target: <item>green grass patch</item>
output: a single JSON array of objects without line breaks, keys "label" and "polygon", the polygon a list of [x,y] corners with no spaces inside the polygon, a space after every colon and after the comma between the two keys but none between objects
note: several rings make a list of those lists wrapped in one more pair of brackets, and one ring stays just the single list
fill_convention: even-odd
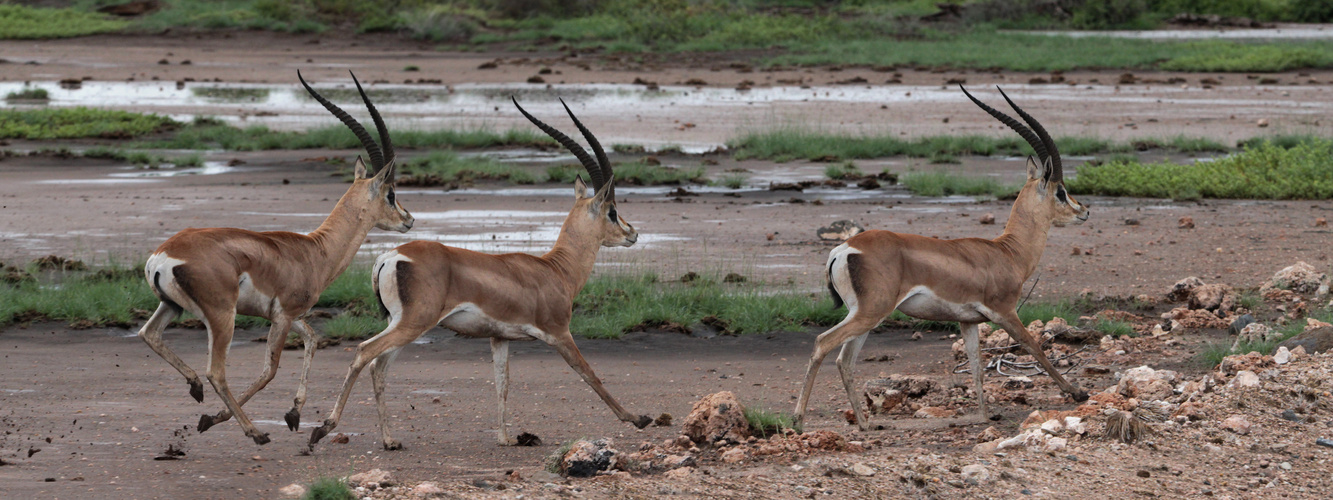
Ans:
[{"label": "green grass patch", "polygon": [[808,294],[776,291],[772,285],[761,289],[745,284],[727,284],[714,277],[700,277],[688,283],[658,281],[655,274],[639,275],[593,276],[576,299],[571,330],[576,334],[596,338],[617,338],[627,332],[645,328],[678,326],[690,328],[703,323],[726,334],[742,334],[797,330],[809,325],[829,326],[845,317],[845,312],[835,309],[830,299],[824,296],[815,299]]},{"label": "green grass patch", "polygon": [[[202,118],[166,137],[140,143],[135,147],[170,149],[220,149],[236,151],[291,149],[362,149],[361,143],[350,130],[341,125],[333,125],[302,132],[275,131],[263,126],[240,128],[231,126],[214,119]],[[404,149],[479,148],[512,146],[531,147],[545,147],[555,144],[548,137],[525,129],[512,129],[500,132],[484,128],[455,130],[451,129],[426,131],[416,130],[395,130],[391,132],[395,147]]]},{"label": "green grass patch", "polygon": [[75,37],[115,31],[125,28],[129,23],[100,14],[73,9],[60,9],[40,8],[9,4],[0,4],[0,39],[46,39]]},{"label": "green grass patch", "polygon": [[748,180],[746,176],[742,175],[728,175],[714,181],[714,184],[732,189],[739,189],[745,186]]},{"label": "green grass patch", "polygon": [[348,313],[344,313],[325,322],[321,328],[325,337],[346,340],[358,340],[371,337],[383,331],[387,326],[387,321],[377,316],[365,316]]},{"label": "green grass patch", "polygon": [[1024,304],[1018,311],[1021,322],[1026,326],[1037,319],[1047,324],[1056,317],[1063,318],[1068,324],[1073,325],[1077,324],[1081,313],[1080,308],[1070,301],[1064,300],[1053,302],[1031,302]]},{"label": "green grass patch", "polygon": [[134,113],[122,111],[77,107],[24,110],[0,110],[0,139],[31,139],[35,140],[52,139],[96,138],[122,139],[175,129],[180,125],[170,118],[153,114]]},{"label": "green grass patch", "polygon": [[842,163],[825,167],[824,173],[826,177],[833,180],[854,179],[858,179],[864,176],[864,172],[851,161],[847,161]]},{"label": "green grass patch", "polygon": [[302,497],[302,500],[357,500],[357,496],[344,480],[338,478],[320,477],[310,484],[306,492]]},{"label": "green grass patch", "polygon": [[900,177],[900,183],[915,195],[935,197],[956,195],[975,196],[992,196],[996,198],[1004,198],[1014,195],[1021,189],[1021,185],[1005,185],[991,178],[969,177],[960,176],[944,172],[918,172],[906,174]]},{"label": "green grass patch", "polygon": [[1136,336],[1133,326],[1129,322],[1120,321],[1104,320],[1100,319],[1091,326],[1096,331],[1113,337]]},{"label": "green grass patch", "polygon": [[6,101],[47,101],[50,99],[49,94],[45,89],[39,88],[26,87],[19,91],[8,93],[5,98]]},{"label": "green grass patch", "polygon": [[1190,54],[1175,57],[1161,64],[1160,69],[1172,71],[1241,72],[1277,72],[1300,68],[1310,68],[1327,67],[1333,62],[1328,46],[1282,45],[1227,44],[1209,43],[1193,46]]},{"label": "green grass patch", "polygon": [[707,183],[705,176],[706,170],[702,167],[681,168],[646,164],[641,162],[634,162],[615,166],[614,173],[618,185],[625,184],[646,186],[659,185],[675,185],[687,183]]},{"label": "green grass patch", "polygon": [[445,181],[472,182],[478,180],[503,180],[518,184],[533,184],[543,180],[527,169],[478,156],[465,157],[449,151],[437,151],[425,156],[404,162],[400,168],[400,185],[411,185],[415,183],[432,184]]},{"label": "green grass patch", "polygon": [[790,414],[753,407],[745,407],[744,414],[752,432],[762,438],[766,438],[780,433],[786,429],[792,429],[802,433],[801,427],[794,424],[794,419]]},{"label": "green grass patch", "polygon": [[1186,200],[1204,198],[1249,199],[1333,199],[1333,139],[1318,139],[1299,143],[1289,148],[1269,142],[1249,143],[1242,152],[1210,161],[1203,161],[1190,164],[1122,162],[1080,168],[1077,176],[1066,183],[1071,193],[1113,196],[1132,196]]}]

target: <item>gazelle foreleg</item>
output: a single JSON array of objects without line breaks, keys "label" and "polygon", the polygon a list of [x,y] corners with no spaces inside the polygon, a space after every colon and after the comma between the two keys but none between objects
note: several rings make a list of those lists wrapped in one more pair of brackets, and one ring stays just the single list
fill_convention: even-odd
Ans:
[{"label": "gazelle foreleg", "polygon": [[869,430],[869,421],[854,382],[854,366],[861,349],[868,337],[868,331],[843,343],[836,361],[842,380],[857,421],[858,427],[863,431]]},{"label": "gazelle foreleg", "polygon": [[960,329],[963,334],[966,353],[968,357],[970,370],[973,374],[976,395],[978,399],[978,413],[983,420],[990,418],[987,409],[987,401],[984,391],[984,374],[982,370],[979,342],[979,325],[974,323],[960,323]]},{"label": "gazelle foreleg", "polygon": [[389,417],[385,395],[387,372],[391,363],[401,351],[401,347],[391,349],[375,358],[370,365],[374,395],[376,400],[378,420],[384,450],[403,450],[401,443],[391,438],[389,431]]},{"label": "gazelle foreleg", "polygon": [[652,423],[653,419],[647,415],[636,416],[625,410],[605,388],[591,367],[583,357],[574,341],[571,333],[567,329],[554,335],[534,332],[536,337],[550,345],[564,358],[567,363],[599,396],[620,420],[631,423],[641,429]]},{"label": "gazelle foreleg", "polygon": [[[241,407],[231,392],[226,380],[226,358],[229,346],[233,337],[235,312],[233,308],[220,313],[205,314],[204,318],[210,339],[209,360],[206,376],[226,407],[237,419],[245,434],[253,439],[259,445],[267,444],[270,440],[267,434],[258,431],[248,417],[241,411]],[[201,420],[201,426],[204,419],[212,417],[205,415]]]},{"label": "gazelle foreleg", "polygon": [[509,355],[509,341],[493,337],[490,342],[493,353],[493,369],[495,376],[495,384],[498,401],[498,440],[501,446],[513,446],[517,441],[508,436],[506,418],[506,404],[508,391],[509,373],[508,367]]},{"label": "gazelle foreleg", "polygon": [[1084,401],[1088,399],[1087,392],[1073,385],[1065,379],[1049,360],[1042,349],[1040,339],[1031,335],[1023,325],[1015,310],[1001,313],[989,318],[1004,328],[1009,335],[1020,343],[1034,358],[1063,391],[1070,395],[1077,401]]},{"label": "gazelle foreleg", "polygon": [[162,337],[163,332],[169,323],[182,314],[182,309],[167,302],[161,302],[155,312],[140,330],[139,335],[150,347],[156,353],[181,373],[187,380],[190,386],[189,393],[196,401],[202,403],[203,399],[203,386],[196,372],[187,365],[172,351],[167,347]]},{"label": "gazelle foreleg", "polygon": [[[292,322],[290,318],[279,314],[273,321],[266,342],[268,350],[264,368],[260,377],[247,388],[237,401],[237,405],[243,407],[250,399],[267,385],[276,375],[282,351],[285,346],[286,336]],[[218,423],[224,422],[233,416],[229,409],[224,409],[214,416],[202,415],[198,425],[198,431],[202,433]]]},{"label": "gazelle foreleg", "polygon": [[307,387],[308,377],[317,343],[317,335],[313,328],[303,319],[298,319],[293,323],[293,327],[301,335],[304,345],[303,363],[297,391],[292,408],[284,416],[285,421],[291,431],[298,431],[300,421],[300,413],[307,399]]}]

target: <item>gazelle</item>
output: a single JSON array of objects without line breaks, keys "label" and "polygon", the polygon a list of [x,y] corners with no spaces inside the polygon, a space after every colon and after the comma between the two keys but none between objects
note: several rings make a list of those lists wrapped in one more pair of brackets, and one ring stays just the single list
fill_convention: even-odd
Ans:
[{"label": "gazelle", "polygon": [[529,114],[514,100],[520,111],[538,127],[578,157],[592,180],[592,194],[580,176],[575,181],[575,203],[562,227],[554,247],[541,257],[520,253],[492,255],[425,241],[412,241],[378,257],[373,269],[373,289],[389,315],[387,329],[359,345],[334,408],[322,426],[312,432],[309,443],[311,447],[336,427],[361,369],[370,366],[383,446],[389,450],[402,449],[402,444],[390,437],[384,395],[388,367],[401,349],[438,324],[464,336],[490,339],[498,400],[498,440],[501,445],[513,445],[505,423],[508,386],[509,341],[541,340],[554,348],[621,420],[642,428],[653,421],[649,416],[635,416],[624,409],[605,388],[578,350],[569,329],[573,301],[588,279],[601,246],[631,247],[639,237],[635,229],[616,213],[613,169],[598,141],[565,105],[566,111],[596,154],[596,161],[572,139]]},{"label": "gazelle", "polygon": [[1031,128],[977,100],[963,89],[973,102],[1021,135],[1036,151],[1038,159],[1027,158],[1028,179],[1018,195],[1002,235],[994,240],[971,238],[948,240],[877,230],[860,233],[831,251],[826,267],[830,291],[836,303],[848,305],[847,318],[818,336],[794,415],[799,423],[805,411],[822,361],[836,347],[841,346],[837,364],[860,429],[868,430],[868,422],[853,382],[853,366],[868,333],[896,309],[919,319],[960,322],[982,418],[988,417],[979,353],[978,324],[989,321],[997,324],[1020,342],[1065,392],[1082,402],[1088,394],[1067,381],[1044,355],[1039,338],[1034,338],[1022,324],[1016,311],[1023,284],[1036,269],[1052,225],[1080,224],[1089,218],[1089,210],[1069,196],[1063,184],[1061,158],[1055,144],[1044,128],[1000,91],[1008,103]]},{"label": "gazelle", "polygon": [[[375,171],[371,176],[359,156],[355,164],[355,179],[324,222],[313,233],[260,232],[231,228],[189,228],[174,235],[156,249],[145,265],[145,276],[161,303],[139,333],[146,343],[185,377],[195,400],[203,402],[202,385],[197,374],[164,344],[161,332],[185,309],[201,319],[207,327],[209,340],[207,378],[227,408],[214,416],[202,415],[197,428],[200,432],[235,415],[246,435],[261,445],[269,442],[268,434],[258,431],[240,408],[274,377],[288,331],[294,327],[306,343],[301,374],[294,405],[284,418],[291,431],[297,430],[306,396],[307,379],[316,344],[314,330],[302,319],[328,285],[347,268],[372,226],[406,233],[415,219],[397,202],[394,191],[395,169],[394,152],[385,124],[353,75],[356,84],[377,128],[383,150],[356,120],[320,95],[297,73],[306,91],[355,133],[368,152]],[[238,399],[233,396],[225,377],[225,362],[233,336],[235,314],[263,317],[273,322],[267,338],[268,355],[262,375]]]}]

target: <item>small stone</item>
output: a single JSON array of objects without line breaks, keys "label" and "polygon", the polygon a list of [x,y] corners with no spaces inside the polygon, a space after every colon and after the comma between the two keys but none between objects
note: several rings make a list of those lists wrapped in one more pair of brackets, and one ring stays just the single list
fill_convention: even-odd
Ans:
[{"label": "small stone", "polygon": [[1138,470],[1136,473],[1137,476],[1143,478],[1147,478],[1151,477],[1151,475],[1149,471],[1145,470]]},{"label": "small stone", "polygon": [[961,474],[963,480],[970,484],[976,485],[985,484],[991,482],[993,476],[989,468],[984,465],[978,464],[973,464],[962,467]]},{"label": "small stone", "polygon": [[412,494],[423,497],[434,495],[443,494],[444,490],[436,483],[427,481],[419,484],[412,488]]},{"label": "small stone", "polygon": [[919,332],[914,332],[911,337],[911,340],[916,341],[922,340],[924,336],[923,332]]},{"label": "small stone", "polygon": [[869,466],[864,463],[855,463],[850,469],[854,474],[859,476],[866,477],[874,476],[876,472],[873,468]]},{"label": "small stone", "polygon": [[1238,373],[1228,385],[1237,388],[1258,387],[1260,382],[1257,375],[1251,371],[1243,370]]},{"label": "small stone", "polygon": [[987,213],[979,218],[979,223],[985,225],[990,225],[995,223],[995,215],[991,213]]},{"label": "small stone", "polygon": [[1269,120],[1267,119],[1262,118],[1257,120],[1256,125],[1260,128],[1265,128],[1269,126]]},{"label": "small stone", "polygon": [[1333,440],[1328,439],[1324,438],[1318,438],[1315,443],[1316,445],[1321,446],[1333,448]]},{"label": "small stone", "polygon": [[302,485],[298,484],[292,484],[278,490],[283,497],[289,497],[298,498],[304,496],[306,492],[306,488]]},{"label": "small stone", "polygon": [[1281,462],[1278,467],[1284,470],[1288,470],[1288,471],[1292,469],[1292,465],[1288,462]]},{"label": "small stone", "polygon": [[745,449],[741,447],[734,447],[722,453],[721,457],[724,462],[733,464],[742,462],[749,457]]},{"label": "small stone", "polygon": [[1240,435],[1246,435],[1250,432],[1252,425],[1244,416],[1238,415],[1230,416],[1220,424],[1221,428],[1228,430]]},{"label": "small stone", "polygon": [[673,469],[663,473],[663,476],[669,479],[682,480],[691,478],[695,469],[694,467],[683,467],[681,468]]},{"label": "small stone", "polygon": [[925,406],[916,411],[913,416],[917,418],[927,419],[932,418],[951,418],[957,415],[957,411],[941,407],[933,407]]},{"label": "small stone", "polygon": [[1278,348],[1277,352],[1274,355],[1274,362],[1279,365],[1287,364],[1291,359],[1291,354],[1287,347],[1283,346]]},{"label": "small stone", "polygon": [[1186,217],[1181,217],[1178,221],[1178,229],[1191,229],[1195,228],[1195,224],[1193,218],[1188,216],[1184,216]]},{"label": "small stone", "polygon": [[371,485],[378,487],[385,486],[383,487],[392,486],[394,482],[389,472],[381,469],[373,469],[369,471],[352,475],[348,477],[347,481],[349,486],[354,486],[371,487]]}]

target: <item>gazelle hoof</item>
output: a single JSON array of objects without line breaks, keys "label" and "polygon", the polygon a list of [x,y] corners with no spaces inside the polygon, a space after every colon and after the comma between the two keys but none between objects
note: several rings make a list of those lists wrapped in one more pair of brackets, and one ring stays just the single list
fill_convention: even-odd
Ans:
[{"label": "gazelle hoof", "polygon": [[632,422],[639,430],[644,428],[653,422],[652,418],[646,415],[640,415],[636,420]]},{"label": "gazelle hoof", "polygon": [[290,431],[297,431],[300,423],[300,412],[294,408],[284,415],[284,419]]},{"label": "gazelle hoof", "polygon": [[390,440],[383,443],[384,449],[390,451],[403,450],[404,448],[400,442],[396,440]]},{"label": "gazelle hoof", "polygon": [[190,388],[189,393],[198,403],[202,403],[204,397],[202,383],[197,380],[189,380]]},{"label": "gazelle hoof", "polygon": [[332,430],[333,426],[332,422],[326,421],[322,426],[313,430],[310,437],[309,444],[312,449],[315,444],[324,437]]},{"label": "gazelle hoof", "polygon": [[270,442],[270,438],[269,438],[268,434],[260,434],[252,437],[256,445],[264,445]]},{"label": "gazelle hoof", "polygon": [[199,433],[203,433],[213,426],[215,423],[214,417],[210,415],[201,415],[201,416],[197,425],[197,429]]}]

